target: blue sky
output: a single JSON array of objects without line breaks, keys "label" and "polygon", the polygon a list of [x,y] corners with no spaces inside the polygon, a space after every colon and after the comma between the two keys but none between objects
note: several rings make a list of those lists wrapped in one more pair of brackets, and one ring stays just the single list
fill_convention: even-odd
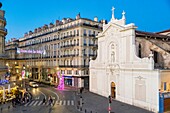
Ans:
[{"label": "blue sky", "polygon": [[18,38],[23,37],[24,33],[34,29],[42,26],[45,24],[50,24],[48,23],[53,22],[57,19],[61,19],[60,20],[65,17],[69,17],[74,18],[80,11],[81,17],[86,18],[93,19],[96,15],[101,21],[101,19],[105,19],[109,21],[111,17],[111,9],[113,5],[116,9],[115,10],[115,17],[119,19],[122,15],[121,14],[123,10],[126,12],[126,17],[127,23],[135,23],[139,30],[151,32],[155,32],[170,29],[170,0],[47,0],[0,0],[3,4],[2,9],[6,11],[5,18],[6,16],[7,24],[8,34],[6,37],[7,39],[14,38]]}]

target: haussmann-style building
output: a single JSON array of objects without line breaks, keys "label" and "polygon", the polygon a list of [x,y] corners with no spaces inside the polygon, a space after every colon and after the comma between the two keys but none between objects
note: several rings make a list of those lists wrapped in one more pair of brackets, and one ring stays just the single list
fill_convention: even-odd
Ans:
[{"label": "haussmann-style building", "polygon": [[[77,87],[84,87],[89,88],[89,60],[97,56],[96,52],[97,42],[95,36],[102,31],[102,27],[104,20],[99,22],[97,16],[92,20],[85,18],[81,18],[80,14],[77,14],[76,19],[68,18],[63,18],[62,21],[56,20],[55,24],[51,23],[49,25],[45,25],[42,27],[36,28],[33,32],[31,31],[25,33],[24,37],[17,39],[13,38],[6,43],[6,51],[9,56],[8,64],[10,65],[13,75],[15,75],[19,78],[24,77],[32,79],[38,81],[47,82],[53,84],[58,84],[58,76],[64,76],[65,85],[69,85]],[[25,75],[21,75],[22,72]]]},{"label": "haussmann-style building", "polygon": [[1,80],[5,79],[8,71],[8,67],[7,67],[5,62],[7,57],[5,53],[5,37],[7,34],[7,29],[5,28],[6,24],[5,13],[5,11],[1,9],[2,5],[1,1],[0,3],[0,80]]}]

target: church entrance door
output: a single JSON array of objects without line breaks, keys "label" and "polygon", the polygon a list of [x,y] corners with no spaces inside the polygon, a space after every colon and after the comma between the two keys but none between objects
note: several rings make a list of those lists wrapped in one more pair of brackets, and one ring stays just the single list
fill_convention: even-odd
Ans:
[{"label": "church entrance door", "polygon": [[111,94],[112,98],[116,98],[116,86],[114,82],[112,82],[111,85]]}]

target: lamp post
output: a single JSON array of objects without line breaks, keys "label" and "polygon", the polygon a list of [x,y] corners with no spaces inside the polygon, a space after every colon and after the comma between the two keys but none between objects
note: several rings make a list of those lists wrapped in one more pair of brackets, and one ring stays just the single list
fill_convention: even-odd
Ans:
[{"label": "lamp post", "polygon": [[22,83],[24,84],[22,84],[25,89],[25,65],[23,65],[22,72]]}]

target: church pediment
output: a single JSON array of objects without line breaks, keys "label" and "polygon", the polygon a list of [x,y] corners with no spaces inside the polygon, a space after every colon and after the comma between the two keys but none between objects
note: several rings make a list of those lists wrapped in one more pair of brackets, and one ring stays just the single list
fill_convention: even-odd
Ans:
[{"label": "church pediment", "polygon": [[110,22],[108,25],[104,26],[104,29],[102,33],[101,34],[102,36],[105,35],[112,33],[116,33],[119,32],[124,29],[124,27],[115,23]]}]

